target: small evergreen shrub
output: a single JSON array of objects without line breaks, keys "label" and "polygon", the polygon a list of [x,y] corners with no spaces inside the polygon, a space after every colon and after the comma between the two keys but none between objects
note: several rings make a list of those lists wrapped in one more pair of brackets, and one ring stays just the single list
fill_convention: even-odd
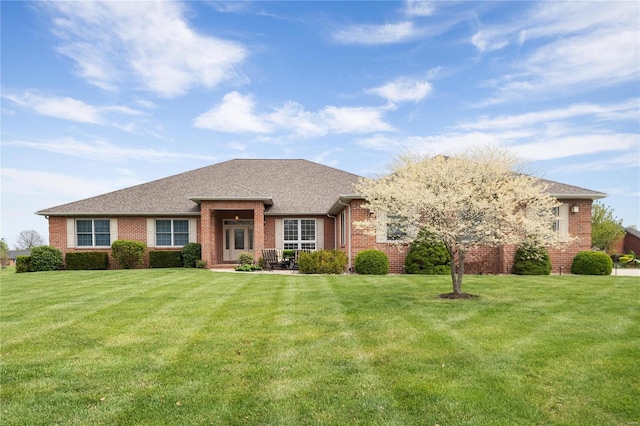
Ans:
[{"label": "small evergreen shrub", "polygon": [[30,272],[30,268],[31,256],[17,256],[16,259],[16,268],[15,272],[18,273],[23,273]]},{"label": "small evergreen shrub", "polygon": [[63,266],[63,259],[61,251],[53,247],[44,245],[31,248],[31,259],[29,269],[31,272],[60,270]]},{"label": "small evergreen shrub", "polygon": [[197,260],[196,263],[195,267],[201,269],[202,269],[206,268],[207,262],[203,260]]},{"label": "small evergreen shrub", "polygon": [[109,257],[107,252],[70,252],[65,254],[65,269],[70,270],[104,270],[108,269],[108,265]]},{"label": "small evergreen shrub", "polygon": [[571,273],[585,275],[610,275],[613,268],[613,261],[606,253],[593,251],[581,251],[574,257],[571,268]]},{"label": "small evergreen shrub", "polygon": [[300,272],[306,274],[341,274],[345,271],[348,261],[346,253],[338,250],[321,250],[313,252],[301,252],[298,260]]},{"label": "small evergreen shrub", "polygon": [[241,272],[249,272],[263,270],[261,269],[263,268],[258,265],[252,264],[240,264],[235,267],[235,270]]},{"label": "small evergreen shrub", "polygon": [[451,274],[450,263],[450,255],[443,243],[435,237],[423,231],[422,230],[412,244],[405,260],[405,273],[410,274],[447,275]]},{"label": "small evergreen shrub", "polygon": [[111,248],[113,257],[118,263],[121,268],[126,269],[130,269],[141,265],[144,259],[146,249],[146,245],[142,242],[127,240],[117,240],[112,243]]},{"label": "small evergreen shrub", "polygon": [[515,254],[514,264],[512,270],[513,274],[520,275],[550,275],[552,267],[548,251],[542,244],[534,240],[527,240],[517,250]]},{"label": "small evergreen shrub", "polygon": [[239,265],[252,265],[254,262],[254,258],[252,253],[246,252],[241,252],[238,256],[237,260]]},{"label": "small evergreen shrub", "polygon": [[182,267],[183,263],[180,251],[149,251],[149,266],[152,268],[171,268]]},{"label": "small evergreen shrub", "polygon": [[184,267],[188,267],[192,268],[197,267],[197,263],[201,258],[201,244],[197,243],[188,243],[183,246],[182,251],[182,264]]},{"label": "small evergreen shrub", "polygon": [[364,250],[358,253],[355,259],[355,270],[358,274],[377,275],[386,275],[389,271],[389,261],[387,255],[381,251],[373,249],[369,250]]}]

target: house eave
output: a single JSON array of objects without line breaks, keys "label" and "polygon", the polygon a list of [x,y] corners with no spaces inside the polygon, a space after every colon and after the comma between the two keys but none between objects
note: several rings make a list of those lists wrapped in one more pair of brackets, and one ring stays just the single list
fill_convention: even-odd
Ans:
[{"label": "house eave", "polygon": [[190,212],[147,212],[94,212],[96,211],[88,212],[84,212],[80,211],[76,212],[67,212],[45,211],[39,211],[34,214],[49,217],[76,217],[81,216],[102,217],[125,216],[144,216],[146,217],[151,216],[155,217],[160,216],[200,216],[200,211]]},{"label": "house eave", "polygon": [[595,200],[605,198],[609,195],[603,193],[581,194],[556,194],[550,193],[551,196],[557,199],[582,199]]},{"label": "house eave", "polygon": [[203,201],[259,201],[263,202],[266,206],[272,206],[273,202],[272,197],[215,197],[193,196],[189,196],[188,199],[195,202],[199,204]]},{"label": "house eave", "polygon": [[362,195],[358,194],[340,194],[339,198],[333,205],[330,209],[328,214],[334,215],[340,212],[345,206],[348,202],[358,199],[363,199]]}]

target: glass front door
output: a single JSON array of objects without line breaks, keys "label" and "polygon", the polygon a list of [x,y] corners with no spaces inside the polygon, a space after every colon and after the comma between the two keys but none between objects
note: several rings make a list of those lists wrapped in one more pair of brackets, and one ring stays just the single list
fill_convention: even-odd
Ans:
[{"label": "glass front door", "polygon": [[242,252],[253,252],[253,221],[224,221],[223,228],[223,261],[236,261],[238,256]]}]

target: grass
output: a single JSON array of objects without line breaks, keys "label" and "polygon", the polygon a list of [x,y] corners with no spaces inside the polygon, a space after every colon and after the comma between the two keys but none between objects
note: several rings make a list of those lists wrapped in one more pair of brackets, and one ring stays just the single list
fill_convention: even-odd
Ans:
[{"label": "grass", "polygon": [[203,270],[173,270],[81,271],[20,274],[2,273],[1,280],[1,421],[2,425],[260,424],[464,425],[571,424],[635,425],[640,421],[640,286],[637,277],[562,277],[466,276],[463,291],[480,295],[478,299],[458,301],[438,299],[438,294],[450,291],[449,277],[391,276],[307,276],[219,273]]}]

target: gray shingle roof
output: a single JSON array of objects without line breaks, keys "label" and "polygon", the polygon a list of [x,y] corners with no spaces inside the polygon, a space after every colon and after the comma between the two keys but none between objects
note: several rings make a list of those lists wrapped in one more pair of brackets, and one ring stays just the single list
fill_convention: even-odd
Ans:
[{"label": "gray shingle roof", "polygon": [[[356,196],[354,186],[360,176],[306,160],[286,159],[235,159],[90,198],[38,211],[37,214],[55,216],[80,215],[200,215],[199,201],[208,199],[229,200],[261,200],[268,206],[267,214],[325,214],[331,211],[341,196],[348,194],[351,200]],[[604,198],[606,194],[556,182],[542,179],[548,186],[548,191],[557,198]]]},{"label": "gray shingle roof", "polygon": [[547,192],[551,195],[557,198],[582,198],[595,200],[596,199],[605,198],[607,194],[579,187],[540,178],[539,180],[547,184]]},{"label": "gray shingle roof", "polygon": [[340,194],[353,192],[353,184],[358,181],[359,176],[333,168],[305,160],[283,160],[237,159],[220,163],[90,198],[38,211],[39,215],[110,215],[119,214],[134,215],[157,214],[199,214],[199,199],[241,199],[262,200],[267,205],[272,205],[266,214],[326,214]]}]

